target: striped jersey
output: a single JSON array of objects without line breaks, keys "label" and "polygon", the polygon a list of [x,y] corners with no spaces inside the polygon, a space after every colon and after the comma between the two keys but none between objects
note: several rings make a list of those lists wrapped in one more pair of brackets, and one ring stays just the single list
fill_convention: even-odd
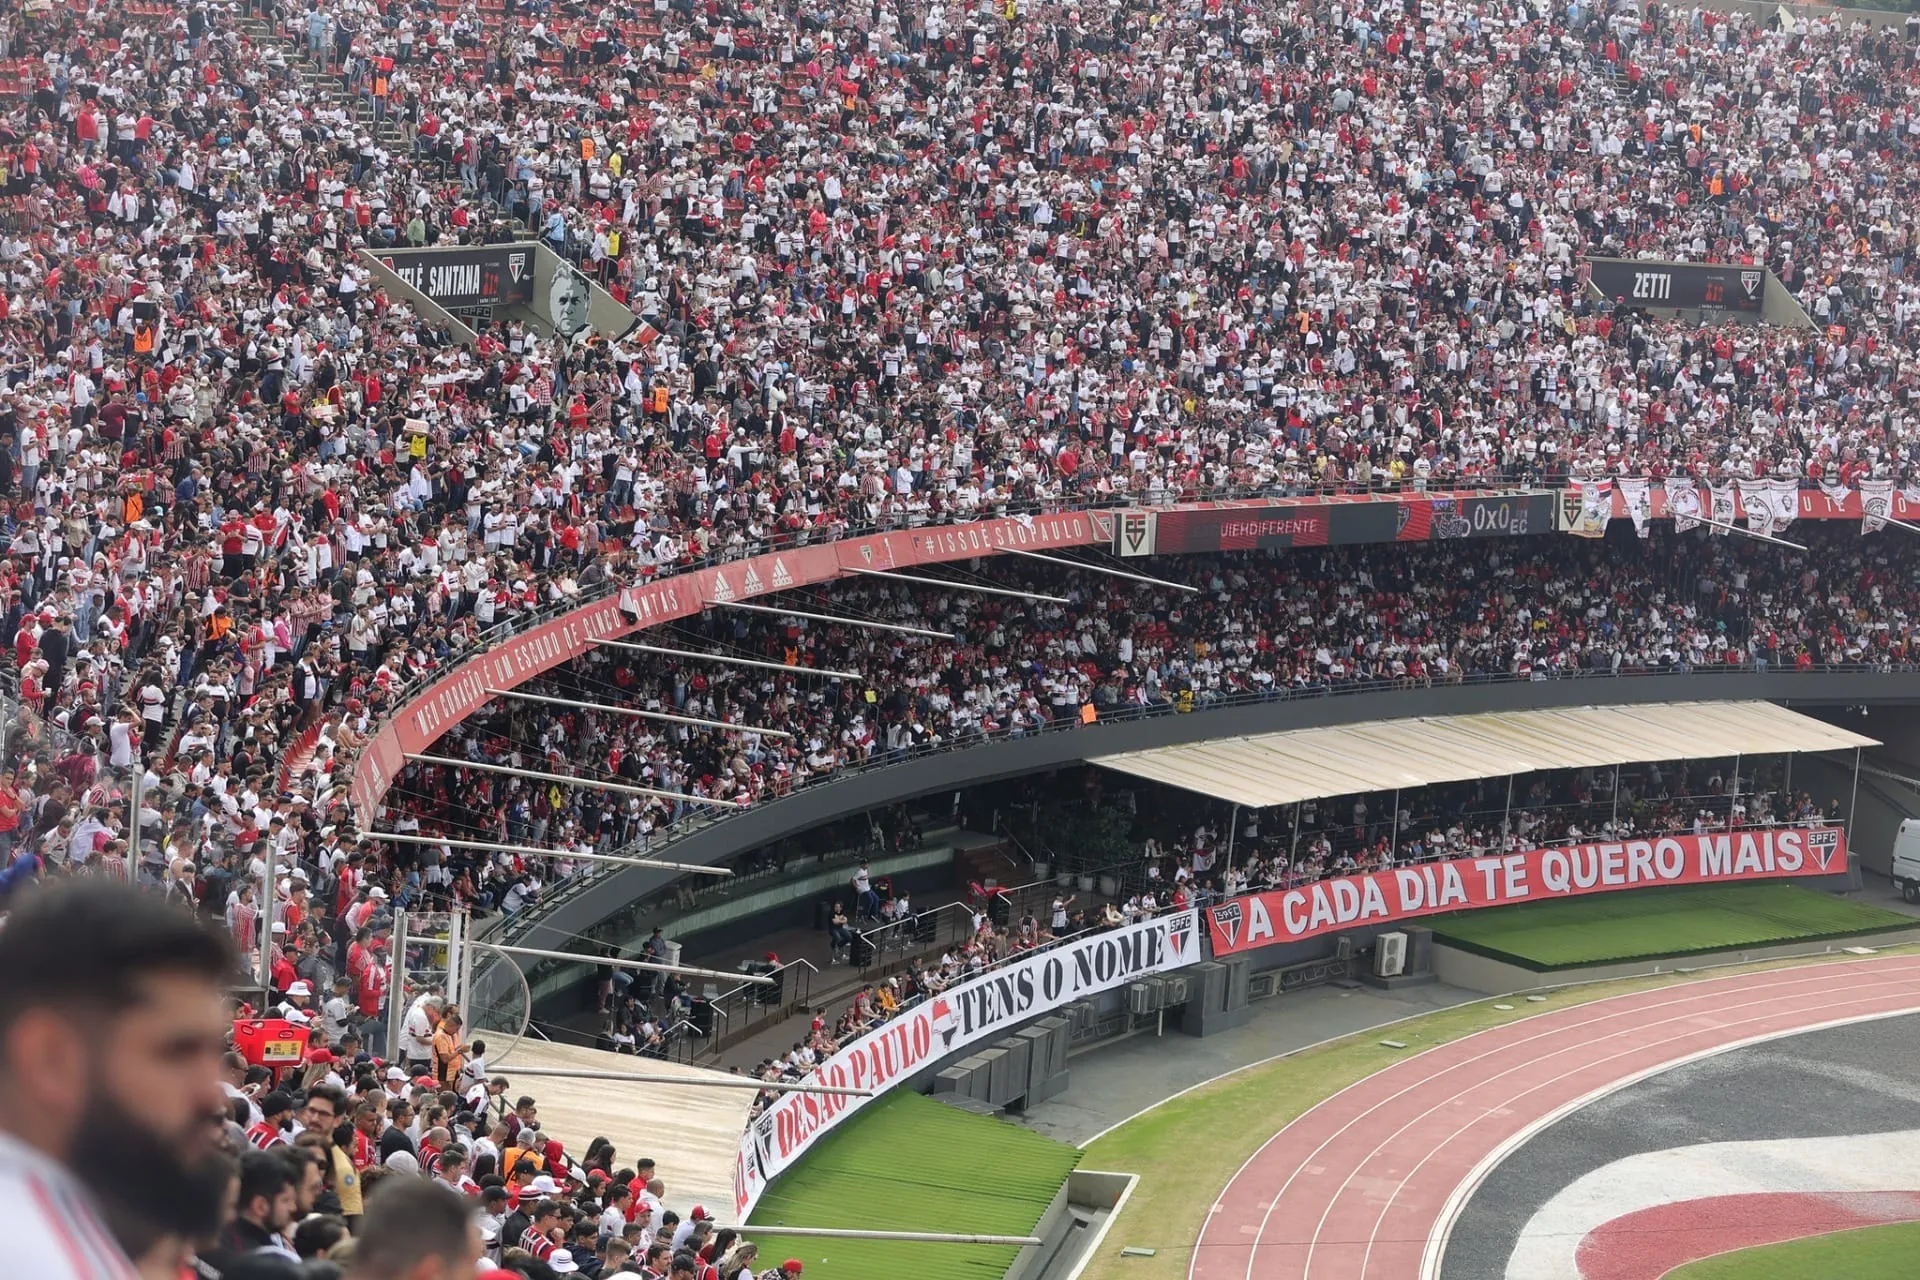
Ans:
[{"label": "striped jersey", "polygon": [[90,1196],[64,1167],[11,1136],[0,1132],[0,1240],[4,1240],[5,1274],[42,1280],[139,1280],[138,1273],[104,1226]]}]

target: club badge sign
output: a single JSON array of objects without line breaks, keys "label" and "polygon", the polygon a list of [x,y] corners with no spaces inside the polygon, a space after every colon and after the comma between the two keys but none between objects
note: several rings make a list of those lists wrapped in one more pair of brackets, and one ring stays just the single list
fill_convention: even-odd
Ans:
[{"label": "club badge sign", "polygon": [[[884,1093],[945,1058],[993,1038],[1034,1017],[1143,977],[1184,967],[1202,960],[1198,911],[1186,910],[1086,937],[1014,961],[943,991],[842,1047],[809,1077],[817,1084]],[[799,1160],[815,1141],[872,1100],[868,1097],[793,1093],[782,1096],[761,1114],[742,1137],[736,1162],[734,1199],[737,1218],[744,1221],[772,1180]]]}]

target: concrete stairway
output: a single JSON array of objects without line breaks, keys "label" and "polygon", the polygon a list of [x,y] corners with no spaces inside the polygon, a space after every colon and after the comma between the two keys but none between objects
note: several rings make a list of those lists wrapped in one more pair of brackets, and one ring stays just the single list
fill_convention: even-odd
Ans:
[{"label": "concrete stairway", "polygon": [[403,159],[410,156],[412,144],[404,130],[391,117],[376,121],[372,105],[347,89],[339,70],[325,67],[309,58],[305,40],[289,38],[265,18],[255,13],[244,13],[237,20],[238,27],[256,47],[276,49],[299,80],[306,94],[313,100],[336,106],[394,156]]}]

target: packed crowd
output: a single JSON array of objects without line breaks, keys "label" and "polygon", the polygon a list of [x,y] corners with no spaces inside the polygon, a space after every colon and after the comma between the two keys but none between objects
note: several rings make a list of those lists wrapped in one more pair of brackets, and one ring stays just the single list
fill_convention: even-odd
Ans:
[{"label": "packed crowd", "polygon": [[[549,673],[544,687],[554,696],[788,732],[788,739],[654,721],[539,702],[498,701],[448,733],[442,755],[613,779],[700,797],[761,802],[839,772],[984,739],[1051,731],[1124,716],[1175,713],[1242,698],[1305,696],[1362,684],[1406,685],[1486,679],[1540,679],[1709,668],[1905,667],[1914,661],[1912,629],[1920,618],[1906,543],[1862,538],[1852,529],[1810,532],[1812,557],[1739,539],[1660,533],[1647,542],[1550,540],[1324,550],[1168,560],[1162,570],[1200,589],[1192,594],[1045,566],[993,564],[988,582],[1068,604],[860,580],[837,585],[794,607],[952,630],[949,642],[786,618],[725,614],[686,623],[663,644],[784,661],[797,669],[783,674],[603,649]],[[400,828],[569,849],[647,847],[698,808],[692,802],[542,785],[486,772],[415,765],[387,793]],[[518,909],[575,864],[546,871],[504,853],[490,858],[442,848],[427,897]],[[807,668],[869,672],[860,682],[809,674]]]},{"label": "packed crowd", "polygon": [[[444,665],[491,624],[686,562],[869,525],[950,519],[1011,506],[1317,485],[1443,484],[1604,473],[1910,478],[1913,289],[1904,219],[1915,73],[1908,31],[1765,24],[1703,12],[1437,4],[1430,12],[1117,8],[1099,23],[1074,10],[812,13],[664,5],[641,14],[336,2],[260,10],[264,31],[224,4],[160,11],[122,1],[14,14],[7,31],[5,392],[0,403],[11,627],[24,695],[82,737],[185,763],[203,798],[225,760],[258,797],[313,789],[415,676]],[[663,336],[648,347],[566,346],[508,326],[465,348],[377,289],[355,246],[483,239],[511,219],[588,265]],[[1585,250],[1743,259],[1771,266],[1826,329],[1708,328],[1589,311],[1575,287]],[[342,96],[311,93],[298,72],[303,51],[333,71]],[[284,777],[290,740],[313,773]]]},{"label": "packed crowd", "polygon": [[[155,11],[121,2],[14,14],[7,35],[5,392],[0,397],[0,497],[9,499],[5,622],[22,694],[61,756],[116,756],[186,780],[146,843],[149,879],[177,876],[162,842],[215,811],[263,836],[287,794],[314,799],[410,679],[447,664],[491,625],[679,564],[862,527],[950,519],[1016,506],[1256,489],[1537,480],[1596,473],[1908,478],[1913,291],[1903,220],[1916,74],[1908,31],[1776,26],[1694,11],[1389,10],[1115,12],[1091,25],[1077,11],[812,14],[667,5],[636,15],[348,3]],[[587,266],[663,336],[649,346],[565,345],[507,326],[463,347],[377,288],[355,246],[486,239],[513,220]],[[1712,328],[1591,312],[1576,290],[1581,252],[1659,252],[1767,264],[1828,329]],[[794,760],[717,753],[647,765],[677,785],[756,797],[975,717],[934,706],[927,717],[820,738]],[[69,847],[83,861],[129,835],[125,798],[104,796]],[[1057,690],[993,705],[1008,732],[1033,728]],[[341,94],[307,90],[303,53],[327,67]],[[626,815],[628,838],[672,813]],[[1196,699],[1232,683],[1204,670]],[[1127,687],[1088,682],[1118,707]]]},{"label": "packed crowd", "polygon": [[[11,1271],[47,1280],[185,1276],[216,1280],[542,1280],[576,1275],[604,1280],[789,1280],[804,1270],[797,1258],[774,1264],[698,1204],[682,1216],[666,1206],[664,1173],[652,1159],[622,1159],[603,1137],[575,1156],[542,1129],[534,1097],[508,1098],[508,1080],[486,1070],[483,1044],[465,1042],[458,1013],[427,997],[411,1007],[396,1062],[358,1048],[358,1035],[317,1025],[300,1061],[269,1068],[236,1051],[229,990],[240,958],[221,931],[153,893],[97,877],[29,890],[0,933],[0,1141],[0,1214]],[[278,1011],[291,1014],[308,1003],[296,989]]]},{"label": "packed crowd", "polygon": [[[115,866],[138,834],[138,878],[201,910],[247,952],[268,941],[267,985],[338,1045],[373,1054],[393,968],[381,928],[396,908],[453,904],[518,911],[573,866],[367,841],[331,786],[408,684],[467,654],[492,627],[691,563],[871,528],[1210,492],[1470,485],[1662,474],[1912,484],[1920,302],[1911,237],[1920,31],[1604,5],[1186,6],[814,9],[659,2],[643,13],[484,3],[164,6],[108,0],[0,14],[0,648],[16,702],[0,751],[0,905],[72,870]],[[791,732],[785,740],[513,704],[457,729],[443,748],[479,761],[542,761],[712,801],[761,802],[851,767],[984,737],[1338,686],[1724,665],[1908,665],[1915,603],[1905,548],[1813,532],[1815,557],[1730,542],[1387,549],[1180,562],[1195,596],[1022,567],[994,577],[1071,603],[1015,602],[872,583],[823,589],[816,604],[951,629],[953,641],[882,641],[852,628],[720,619],[688,624],[683,639],[863,678],[752,674],[599,653],[552,676],[547,689]],[[473,241],[533,235],[581,264],[660,335],[650,344],[565,343],[505,325],[467,345],[381,290],[357,248]],[[690,816],[689,803],[536,788],[473,771],[410,770],[390,795],[395,826],[572,848],[645,846]],[[1584,253],[1738,261],[1774,270],[1817,327],[1696,326],[1590,305],[1580,292]],[[283,1204],[276,1172],[221,1167],[228,1207]],[[991,935],[910,984],[943,982],[1046,930]],[[1374,855],[1369,838],[1307,851],[1309,869]],[[343,1101],[374,1102],[377,1140],[396,1109],[338,1070]],[[441,1126],[475,1168],[456,1095]],[[835,1038],[906,993],[875,991]],[[263,904],[266,847],[287,877]]]}]

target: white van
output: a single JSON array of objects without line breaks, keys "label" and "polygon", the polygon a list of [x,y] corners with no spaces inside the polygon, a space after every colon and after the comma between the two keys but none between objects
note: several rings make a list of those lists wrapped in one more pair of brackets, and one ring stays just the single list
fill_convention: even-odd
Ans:
[{"label": "white van", "polygon": [[1893,882],[1907,903],[1920,902],[1920,819],[1906,819],[1901,822],[1893,847],[1891,871]]}]

